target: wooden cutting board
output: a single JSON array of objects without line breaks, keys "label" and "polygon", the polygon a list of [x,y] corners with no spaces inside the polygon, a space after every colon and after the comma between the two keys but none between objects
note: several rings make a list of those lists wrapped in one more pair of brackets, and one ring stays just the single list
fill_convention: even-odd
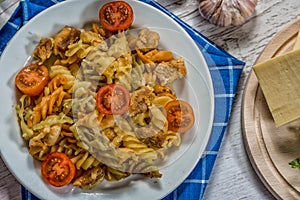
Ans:
[{"label": "wooden cutting board", "polygon": [[[300,157],[300,120],[295,121],[287,125],[277,128],[276,128],[273,120],[254,72],[251,71],[245,89],[242,105],[242,116],[243,136],[246,150],[251,163],[257,174],[261,180],[274,196],[278,199],[300,199],[300,170],[291,168],[288,163],[298,157]],[[298,32],[300,29],[300,19],[279,33],[265,48],[255,63],[259,63],[292,50],[296,40]]]}]

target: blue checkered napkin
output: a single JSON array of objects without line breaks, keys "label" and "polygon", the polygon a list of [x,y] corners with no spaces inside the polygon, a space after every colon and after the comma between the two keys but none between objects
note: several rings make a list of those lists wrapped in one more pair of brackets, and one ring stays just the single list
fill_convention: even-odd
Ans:
[{"label": "blue checkered napkin", "polygon": [[[162,11],[171,17],[183,27],[197,43],[207,62],[213,82],[215,102],[215,110],[214,121],[211,136],[205,151],[196,167],[184,182],[175,190],[162,200],[171,200],[175,199],[184,200],[202,199],[206,187],[210,176],[226,129],[235,95],[236,90],[240,75],[243,69],[244,63],[230,55],[225,51],[218,47],[208,39],[195,30],[157,3],[151,0],[142,0],[142,1],[151,5]],[[22,0],[19,6],[9,21],[0,31],[0,56],[7,43],[19,29],[23,25],[34,16],[41,11],[54,4],[62,0],[42,1],[44,0]],[[23,200],[39,200],[22,186],[22,188],[22,196]]]}]

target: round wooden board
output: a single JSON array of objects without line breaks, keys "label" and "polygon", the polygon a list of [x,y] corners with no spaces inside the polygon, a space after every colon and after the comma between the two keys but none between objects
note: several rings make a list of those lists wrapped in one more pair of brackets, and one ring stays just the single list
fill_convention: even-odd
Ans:
[{"label": "round wooden board", "polygon": [[[278,199],[300,199],[300,171],[290,167],[289,162],[300,156],[300,120],[297,120],[287,125],[276,128],[273,120],[256,77],[253,71],[251,71],[248,79],[243,98],[242,107],[242,116],[243,136],[246,150],[252,165],[261,180],[274,196]],[[265,48],[255,63],[259,63],[292,50],[296,40],[298,32],[300,29],[300,19],[279,33]]]}]

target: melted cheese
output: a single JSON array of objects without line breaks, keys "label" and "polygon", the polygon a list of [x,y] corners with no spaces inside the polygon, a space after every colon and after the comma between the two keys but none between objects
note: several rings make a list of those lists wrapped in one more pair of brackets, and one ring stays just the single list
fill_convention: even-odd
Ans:
[{"label": "melted cheese", "polygon": [[276,126],[280,126],[290,122],[296,119],[300,118],[300,50],[295,50],[285,54],[271,59],[256,65],[252,67],[258,79],[260,86],[261,87],[269,108],[271,112],[276,125]]}]

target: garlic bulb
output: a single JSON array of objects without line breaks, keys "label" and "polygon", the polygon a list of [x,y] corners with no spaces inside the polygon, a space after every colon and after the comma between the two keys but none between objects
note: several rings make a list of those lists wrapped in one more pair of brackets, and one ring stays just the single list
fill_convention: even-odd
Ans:
[{"label": "garlic bulb", "polygon": [[210,22],[219,26],[227,26],[231,25],[236,26],[243,24],[252,14],[254,11],[257,4],[257,0],[201,0],[199,6],[199,11],[202,16],[206,19],[210,21]]}]

